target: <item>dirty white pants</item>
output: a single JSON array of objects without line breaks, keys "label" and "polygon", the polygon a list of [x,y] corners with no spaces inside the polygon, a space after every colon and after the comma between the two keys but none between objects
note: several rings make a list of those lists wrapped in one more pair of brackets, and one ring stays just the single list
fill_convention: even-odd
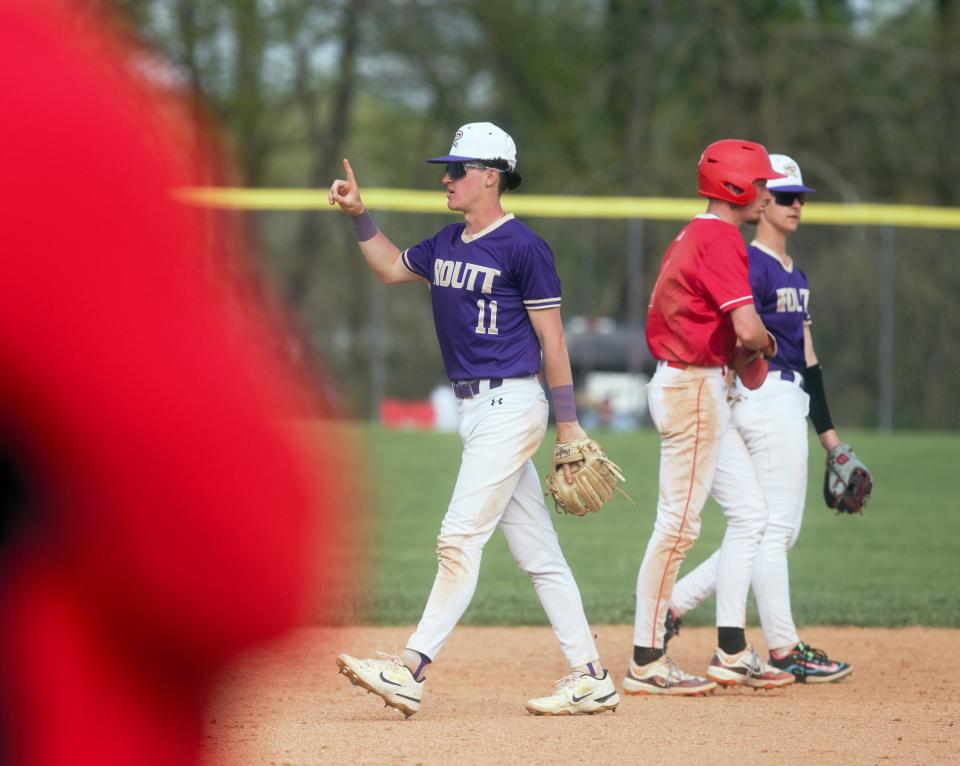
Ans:
[{"label": "dirty white pants", "polygon": [[[723,542],[714,567],[717,594],[717,626],[745,627],[746,605],[753,564],[764,529],[766,510],[746,446],[732,427],[723,367],[675,369],[661,363],[647,388],[652,419],[661,435],[659,494],[656,521],[638,574],[634,645],[662,648],[666,606],[670,604],[679,568],[701,529],[701,512],[709,494],[718,484],[725,489],[731,501],[724,506],[727,524]],[[724,455],[727,459],[725,471],[718,476],[718,467]]]},{"label": "dirty white pants", "polygon": [[[738,385],[733,406],[733,424],[748,449],[768,510],[768,518],[753,569],[752,584],[765,641],[769,648],[792,646],[800,641],[792,614],[787,557],[799,534],[802,522],[808,475],[807,415],[810,397],[802,390],[800,377],[795,375],[794,380],[784,380],[774,371],[759,389],[750,391]],[[719,550],[676,584],[671,605],[682,615],[696,607],[716,590],[717,568],[721,552]],[[722,493],[715,498],[722,506],[733,501],[734,495]],[[722,466],[726,457],[722,453],[720,461]]]},{"label": "dirty white pants", "polygon": [[516,564],[528,574],[571,668],[599,659],[577,585],[561,551],[537,473],[531,459],[543,439],[547,427],[548,405],[541,386],[535,377],[505,380],[502,386],[490,390],[485,380],[478,396],[461,401],[460,435],[463,442],[462,462],[454,491],[437,542],[438,572],[419,625],[406,646],[434,660],[469,604],[476,588],[483,548],[497,527],[501,528]]}]

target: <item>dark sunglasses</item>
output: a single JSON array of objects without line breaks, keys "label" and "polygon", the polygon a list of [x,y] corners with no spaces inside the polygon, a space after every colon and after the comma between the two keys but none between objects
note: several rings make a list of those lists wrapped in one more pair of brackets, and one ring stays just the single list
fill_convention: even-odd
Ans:
[{"label": "dark sunglasses", "polygon": [[446,164],[446,174],[453,180],[459,180],[466,176],[468,168],[473,168],[485,170],[495,170],[502,173],[506,171],[486,165],[479,162],[451,162]]},{"label": "dark sunglasses", "polygon": [[791,207],[793,204],[797,199],[802,207],[805,203],[805,192],[773,192],[773,196],[776,204],[780,206]]}]

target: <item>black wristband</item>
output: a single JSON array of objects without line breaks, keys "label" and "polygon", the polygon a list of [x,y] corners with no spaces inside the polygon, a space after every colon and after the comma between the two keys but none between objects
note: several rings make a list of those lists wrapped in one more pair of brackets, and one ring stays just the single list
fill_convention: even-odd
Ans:
[{"label": "black wristband", "polygon": [[826,398],[821,367],[817,364],[806,368],[804,375],[804,387],[810,398],[810,418],[818,435],[834,428]]}]

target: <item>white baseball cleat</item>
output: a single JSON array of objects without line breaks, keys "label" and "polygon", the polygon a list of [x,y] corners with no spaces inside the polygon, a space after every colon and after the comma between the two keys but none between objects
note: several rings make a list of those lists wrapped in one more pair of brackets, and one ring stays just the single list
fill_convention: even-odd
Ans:
[{"label": "white baseball cleat", "polygon": [[598,678],[587,673],[572,672],[558,681],[552,696],[529,700],[526,704],[527,712],[536,715],[563,715],[594,714],[609,710],[615,711],[620,701],[618,694],[608,672],[604,670],[602,677]]},{"label": "white baseball cleat", "polygon": [[689,674],[681,670],[674,660],[665,654],[658,659],[646,665],[638,666],[631,660],[628,672],[623,682],[624,691],[628,694],[645,695],[690,696],[702,696],[710,693],[716,689],[716,683],[706,678]]},{"label": "white baseball cleat", "polygon": [[377,652],[385,659],[359,659],[344,653],[338,655],[336,661],[341,673],[347,677],[351,682],[382,698],[387,705],[401,711],[407,719],[419,711],[425,680],[417,682],[412,673],[399,657]]},{"label": "white baseball cleat", "polygon": [[771,689],[786,686],[795,682],[795,678],[792,673],[781,670],[763,662],[752,646],[748,646],[743,651],[730,655],[717,648],[706,674],[708,678],[723,686],[743,685],[755,689]]}]

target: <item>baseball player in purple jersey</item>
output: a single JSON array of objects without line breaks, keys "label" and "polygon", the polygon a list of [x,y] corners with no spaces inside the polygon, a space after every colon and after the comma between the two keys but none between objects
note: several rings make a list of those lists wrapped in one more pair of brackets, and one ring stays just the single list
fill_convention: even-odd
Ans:
[{"label": "baseball player in purple jersey", "polygon": [[[766,381],[753,392],[737,382],[733,394],[733,422],[747,447],[768,508],[768,523],[754,562],[752,584],[771,664],[808,683],[836,681],[852,673],[851,665],[837,661],[800,640],[791,612],[787,557],[799,534],[806,495],[808,454],[807,421],[808,410],[823,447],[828,451],[841,443],[830,417],[820,370],[810,331],[810,291],[807,279],[787,253],[787,238],[798,228],[806,194],[815,190],[803,184],[798,164],[786,155],[770,154],[771,164],[784,177],[766,182],[775,202],[765,208],[758,223],[757,233],[748,250],[750,279],[755,305],[767,329],[776,336],[778,352],[770,361]],[[672,597],[667,636],[676,632],[680,616],[700,603],[715,591],[719,550],[676,584]]]},{"label": "baseball player in purple jersey", "polygon": [[470,123],[458,129],[449,154],[427,160],[446,166],[442,179],[449,209],[461,212],[465,221],[448,225],[432,237],[402,252],[379,230],[361,200],[357,181],[348,161],[344,160],[346,179],[333,182],[328,199],[351,216],[365,261],[385,284],[428,281],[435,325],[445,367],[460,405],[461,469],[437,540],[438,572],[421,620],[400,656],[363,660],[341,653],[336,660],[343,674],[409,717],[420,709],[425,667],[433,661],[469,604],[475,590],[483,547],[498,526],[503,532],[515,562],[528,573],[571,668],[550,696],[527,701],[527,710],[533,714],[564,715],[614,710],[620,701],[613,682],[599,660],[577,586],[562,553],[532,459],[547,429],[548,404],[537,376],[542,364],[555,403],[558,442],[584,438],[573,404],[572,374],[560,316],[561,288],[551,249],[530,228],[503,210],[500,194],[519,185],[514,140],[492,123]]}]

